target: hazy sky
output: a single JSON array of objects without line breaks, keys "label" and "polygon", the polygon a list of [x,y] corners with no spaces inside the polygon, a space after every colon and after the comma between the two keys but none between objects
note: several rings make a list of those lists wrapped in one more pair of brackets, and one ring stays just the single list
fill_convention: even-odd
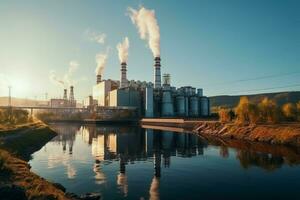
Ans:
[{"label": "hazy sky", "polygon": [[[51,73],[55,73],[58,77],[68,76],[69,80],[75,80],[75,96],[80,99],[91,94],[92,86],[95,82],[96,54],[104,52],[109,48],[109,54],[104,72],[104,78],[119,79],[120,69],[116,45],[127,36],[130,42],[128,66],[128,79],[153,81],[153,56],[145,41],[140,39],[137,29],[126,14],[128,6],[137,9],[141,5],[155,11],[160,29],[161,45],[162,73],[171,73],[171,83],[176,86],[190,85],[204,88],[204,93],[209,96],[223,94],[243,94],[291,90],[300,90],[300,1],[276,0],[269,1],[265,0],[240,1],[234,0],[187,0],[183,1],[165,0],[137,1],[63,0],[59,1],[19,0],[0,0],[0,96],[7,96],[7,81],[12,84],[12,96],[43,99],[46,92],[52,97],[58,97],[62,95],[62,89],[51,82],[49,77]],[[70,62],[72,62],[73,70],[69,71]],[[249,79],[259,79],[247,81],[233,81]],[[260,89],[275,88],[268,90]]]}]

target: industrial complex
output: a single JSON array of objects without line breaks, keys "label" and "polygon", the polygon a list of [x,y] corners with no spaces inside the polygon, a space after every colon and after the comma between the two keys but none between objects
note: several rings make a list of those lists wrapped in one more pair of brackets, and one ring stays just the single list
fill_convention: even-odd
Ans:
[{"label": "industrial complex", "polygon": [[[148,40],[149,46],[153,54],[154,61],[153,74],[154,79],[152,84],[152,82],[129,80],[127,78],[127,64],[129,44],[129,40],[126,36],[123,42],[117,45],[120,64],[120,80],[103,79],[103,72],[106,62],[107,56],[107,52],[104,54],[100,53],[96,55],[97,68],[96,69],[96,83],[92,89],[92,94],[85,98],[83,102],[83,106],[90,113],[94,113],[94,118],[98,119],[105,115],[126,116],[134,116],[138,118],[162,118],[193,118],[206,117],[210,115],[210,105],[209,98],[203,95],[203,89],[190,86],[185,86],[177,88],[171,85],[171,75],[167,73],[161,74],[161,67],[160,44],[160,38],[159,27],[154,12],[141,7],[140,10],[129,9],[129,15],[133,23],[139,31],[141,39]],[[65,90],[63,99],[55,99],[51,100],[51,106],[56,107],[62,106],[65,107],[72,107],[76,106],[73,89],[71,86],[69,100],[67,97],[67,91]]]},{"label": "industrial complex", "polygon": [[114,108],[118,109],[126,109],[130,110],[135,109],[139,117],[157,118],[162,117],[186,117],[191,118],[206,117],[210,115],[210,107],[209,98],[203,95],[203,89],[199,88],[197,89],[191,86],[185,86],[178,88],[171,85],[171,78],[170,74],[164,74],[161,78],[161,61],[160,57],[155,57],[154,62],[154,84],[150,82],[132,81],[127,81],[127,64],[123,61],[120,66],[120,80],[102,79],[102,75],[98,74],[96,78],[96,85],[93,86],[92,95],[88,96],[83,102],[83,106],[92,110],[97,111],[99,107],[110,109]]}]

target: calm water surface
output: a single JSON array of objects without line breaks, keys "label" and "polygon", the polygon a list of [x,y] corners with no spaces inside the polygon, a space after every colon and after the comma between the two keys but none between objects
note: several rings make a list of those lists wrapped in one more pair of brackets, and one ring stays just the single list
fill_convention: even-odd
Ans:
[{"label": "calm water surface", "polygon": [[51,181],[63,184],[69,191],[80,195],[89,192],[100,192],[105,199],[246,199],[300,199],[300,150],[286,147],[276,147],[269,145],[244,143],[237,141],[208,141],[191,134],[145,129],[138,127],[121,127],[71,124],[54,124],[50,125],[60,134],[49,142],[39,151],[33,154],[30,163],[34,172]]}]

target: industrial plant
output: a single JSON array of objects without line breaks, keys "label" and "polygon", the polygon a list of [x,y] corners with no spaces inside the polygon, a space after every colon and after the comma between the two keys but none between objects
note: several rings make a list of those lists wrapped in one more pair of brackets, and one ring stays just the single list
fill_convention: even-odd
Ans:
[{"label": "industrial plant", "polygon": [[[144,8],[137,10],[129,8],[129,16],[132,22],[137,28],[141,38],[148,41],[148,45],[152,52],[154,59],[154,78],[153,82],[127,80],[127,65],[129,44],[129,40],[126,36],[123,41],[117,45],[118,54],[120,63],[120,80],[103,79],[103,73],[108,55],[108,50],[104,53],[100,53],[96,55],[96,60],[97,66],[95,71],[96,75],[96,84],[92,87],[92,92],[83,102],[83,107],[87,109],[89,113],[93,113],[95,119],[103,118],[103,116],[131,117],[134,116],[138,118],[158,118],[162,117],[169,118],[191,118],[208,117],[210,114],[210,105],[209,98],[203,95],[203,89],[190,86],[185,86],[177,88],[171,85],[171,75],[167,73],[161,74],[160,37],[159,27],[156,19],[154,11],[148,10]],[[71,86],[69,100],[67,97],[67,91],[65,90],[63,99],[55,99],[51,100],[51,106],[57,107],[62,106],[69,107],[76,106],[73,89]]]},{"label": "industrial plant", "polygon": [[50,99],[50,105],[51,107],[60,108],[68,108],[66,107],[75,108],[76,106],[76,101],[74,95],[74,88],[75,87],[71,86],[70,87],[69,99],[67,93],[67,89],[64,89],[63,98],[54,98]]},{"label": "industrial plant", "polygon": [[161,79],[161,57],[155,57],[154,62],[154,84],[150,82],[133,81],[128,81],[127,76],[127,64],[123,61],[120,66],[120,80],[102,79],[102,74],[97,74],[96,79],[96,83],[93,87],[92,94],[84,100],[84,107],[95,110],[100,107],[104,110],[105,106],[107,109],[116,108],[132,110],[134,108],[140,117],[156,118],[163,117],[186,117],[191,118],[206,117],[210,115],[210,107],[209,98],[203,95],[203,89],[190,86],[185,86],[178,88],[171,85],[171,75],[164,73]]}]

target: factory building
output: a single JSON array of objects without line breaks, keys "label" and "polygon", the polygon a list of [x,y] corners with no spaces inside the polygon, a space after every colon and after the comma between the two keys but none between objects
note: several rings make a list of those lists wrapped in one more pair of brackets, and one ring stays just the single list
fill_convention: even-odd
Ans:
[{"label": "factory building", "polygon": [[108,79],[109,80],[101,80],[101,75],[97,75],[97,81],[95,86],[93,86],[93,100],[94,98],[97,102],[97,105],[100,106],[109,106],[109,92],[113,90],[118,89],[120,85],[120,83],[121,82]]},{"label": "factory building", "polygon": [[163,83],[161,86],[160,67],[161,67],[160,63],[161,59],[158,57],[156,57],[154,67],[154,80],[155,82],[154,87],[147,87],[143,95],[145,99],[144,102],[145,111],[144,113],[145,117],[191,117],[195,118],[200,117],[206,117],[210,115],[210,107],[209,98],[203,95],[203,89],[201,88],[197,89],[191,86],[187,86],[181,87],[177,89],[171,85],[171,78],[170,74],[163,74]]},{"label": "factory building", "polygon": [[56,98],[50,99],[50,106],[53,107],[76,107],[76,101],[74,95],[74,87],[72,86],[70,86],[70,92],[69,97],[68,99],[67,93],[67,89],[64,89],[63,98]]},{"label": "factory building", "polygon": [[206,117],[210,115],[210,105],[209,98],[203,95],[203,89],[201,88],[197,89],[191,86],[186,86],[178,88],[171,86],[171,78],[170,74],[163,74],[163,78],[161,81],[161,61],[160,57],[155,57],[154,62],[154,83],[142,81],[127,80],[127,64],[123,62],[120,70],[121,72],[120,81],[106,80],[101,80],[101,76],[97,74],[97,83],[93,88],[93,96],[89,100],[89,104],[95,99],[97,102],[98,106],[119,107],[123,107],[136,108],[141,117],[178,117],[191,118]]},{"label": "factory building", "polygon": [[138,91],[137,90],[133,90],[129,88],[125,88],[127,89],[117,89],[110,91],[109,96],[110,101],[109,105],[112,106],[116,107],[120,106],[135,107],[139,109],[141,108],[141,104],[140,95]]},{"label": "factory building", "polygon": [[93,99],[93,96],[91,95],[89,96],[85,98],[84,97],[83,103],[83,107],[86,108],[90,108],[95,105],[97,105],[97,100]]}]

